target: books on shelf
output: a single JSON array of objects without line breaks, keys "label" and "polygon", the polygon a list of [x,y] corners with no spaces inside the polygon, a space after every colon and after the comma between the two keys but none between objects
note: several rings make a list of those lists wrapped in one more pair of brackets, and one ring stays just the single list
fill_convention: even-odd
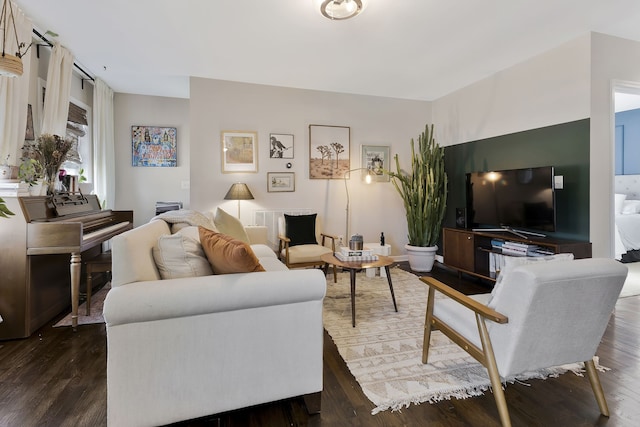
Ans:
[{"label": "books on shelf", "polygon": [[501,248],[503,254],[521,256],[530,256],[535,254],[540,249],[539,245],[517,242],[509,241],[505,241]]}]

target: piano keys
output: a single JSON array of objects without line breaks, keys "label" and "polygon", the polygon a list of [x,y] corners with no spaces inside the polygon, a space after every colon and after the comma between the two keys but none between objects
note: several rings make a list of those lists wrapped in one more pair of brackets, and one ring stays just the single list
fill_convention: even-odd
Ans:
[{"label": "piano keys", "polygon": [[4,320],[0,325],[0,340],[26,337],[57,315],[71,303],[73,328],[77,327],[77,319],[81,266],[82,259],[95,256],[101,252],[103,243],[116,235],[133,228],[133,211],[101,210],[97,196],[77,193],[62,193],[49,197],[5,197],[8,206],[16,215],[0,222],[0,314]]}]

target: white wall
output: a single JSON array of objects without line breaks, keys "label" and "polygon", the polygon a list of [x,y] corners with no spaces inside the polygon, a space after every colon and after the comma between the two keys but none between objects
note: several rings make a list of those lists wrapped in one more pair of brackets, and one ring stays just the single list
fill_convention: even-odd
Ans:
[{"label": "white wall", "polygon": [[[190,156],[189,100],[185,99],[135,95],[116,93],[114,99],[115,152],[116,168],[115,210],[134,210],[134,222],[135,226],[148,222],[155,214],[155,201],[182,201],[187,209],[190,203],[189,189],[182,189],[182,181],[189,182]],[[136,125],[177,127],[178,167],[132,167],[132,147],[131,128]]]},{"label": "white wall", "polygon": [[457,144],[587,118],[590,113],[589,107],[590,97],[590,37],[586,35],[526,61],[437,100],[433,104],[433,120],[436,124],[438,141],[445,146]]},{"label": "white wall", "polygon": [[614,88],[625,83],[640,84],[640,43],[597,33],[592,36],[591,89],[591,121],[590,130],[591,134],[590,171],[590,229],[591,239],[594,245],[594,256],[612,257],[614,253],[613,228],[614,224],[613,215],[614,173],[615,169],[614,158]]},{"label": "white wall", "polygon": [[[352,168],[360,167],[360,146],[364,144],[391,146],[391,155],[399,153],[402,165],[408,165],[410,139],[416,137],[431,120],[431,108],[429,102],[413,101],[285,88],[197,78],[190,80],[191,172],[191,208],[201,211],[212,210],[219,206],[235,215],[238,203],[222,199],[232,183],[242,181],[249,185],[256,200],[241,202],[241,220],[246,224],[253,223],[253,212],[260,209],[309,208],[317,211],[323,230],[332,234],[345,234],[346,193],[343,180],[310,180],[308,168],[309,145],[308,124],[349,126],[351,130],[350,158]],[[351,215],[350,233],[359,232],[368,241],[377,241],[381,232],[385,233],[387,242],[394,246],[392,255],[402,255],[407,241],[407,228],[401,200],[391,183],[377,183],[367,187],[357,175],[349,180]],[[259,173],[222,173],[220,135],[223,130],[257,131],[259,142]],[[266,172],[283,172],[288,161],[294,163],[290,171],[295,173],[295,192],[279,193],[267,193]],[[294,159],[269,159],[269,133],[283,133],[294,134]]]}]

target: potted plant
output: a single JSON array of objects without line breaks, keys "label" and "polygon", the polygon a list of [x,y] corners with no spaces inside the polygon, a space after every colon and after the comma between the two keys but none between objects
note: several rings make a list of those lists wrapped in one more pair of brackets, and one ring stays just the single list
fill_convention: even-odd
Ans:
[{"label": "potted plant", "polygon": [[42,167],[39,161],[33,158],[25,157],[19,167],[18,178],[29,185],[29,190],[32,195],[39,195],[42,184]]},{"label": "potted plant", "polygon": [[432,268],[437,248],[436,244],[438,240],[445,211],[447,192],[447,177],[444,167],[444,149],[437,144],[433,137],[434,126],[427,125],[424,132],[419,135],[417,152],[413,138],[411,140],[411,171],[402,171],[397,153],[394,157],[396,165],[396,172],[388,172],[396,189],[402,198],[404,203],[408,227],[408,244],[404,247],[407,251],[411,269],[420,272],[429,272]]}]

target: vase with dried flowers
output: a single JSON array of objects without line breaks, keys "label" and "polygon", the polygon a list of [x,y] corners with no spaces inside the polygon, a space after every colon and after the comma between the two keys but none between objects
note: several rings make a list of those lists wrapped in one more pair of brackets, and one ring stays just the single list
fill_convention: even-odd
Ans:
[{"label": "vase with dried flowers", "polygon": [[43,185],[47,190],[47,195],[52,195],[55,191],[55,185],[61,165],[64,162],[68,152],[71,148],[73,142],[69,139],[64,139],[57,135],[47,134],[43,134],[37,139],[37,144],[33,147],[33,151],[35,158],[41,164],[43,171]]}]

